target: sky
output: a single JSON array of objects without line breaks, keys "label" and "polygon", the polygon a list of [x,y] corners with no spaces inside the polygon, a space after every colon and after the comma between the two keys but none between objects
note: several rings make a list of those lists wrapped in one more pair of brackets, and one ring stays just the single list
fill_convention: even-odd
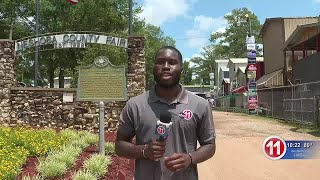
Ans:
[{"label": "sky", "polygon": [[282,17],[295,17],[316,16],[320,15],[320,0],[135,0],[138,4],[143,6],[144,11],[138,17],[143,18],[149,23],[158,26],[160,26],[166,36],[172,37],[176,42],[176,47],[181,51],[184,60],[188,60],[193,57],[200,55],[203,47],[211,43],[209,40],[211,33],[219,31],[223,32],[227,25],[226,21],[223,17],[234,9],[245,7],[252,11],[258,18],[261,24],[264,24],[266,18]]}]

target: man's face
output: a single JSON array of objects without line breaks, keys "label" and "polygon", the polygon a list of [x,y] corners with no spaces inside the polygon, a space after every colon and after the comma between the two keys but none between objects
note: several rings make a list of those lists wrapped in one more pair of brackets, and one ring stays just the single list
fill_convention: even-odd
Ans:
[{"label": "man's face", "polygon": [[162,49],[158,54],[156,58],[155,63],[153,70],[154,78],[158,85],[165,88],[170,88],[178,84],[179,84],[181,74],[182,70],[182,66],[179,57],[178,53],[176,51],[169,49]]}]

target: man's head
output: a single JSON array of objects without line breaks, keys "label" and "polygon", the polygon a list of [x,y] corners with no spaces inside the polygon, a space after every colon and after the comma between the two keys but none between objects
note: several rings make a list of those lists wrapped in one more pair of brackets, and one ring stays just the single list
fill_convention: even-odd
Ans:
[{"label": "man's head", "polygon": [[157,84],[158,85],[165,88],[169,88],[173,87],[178,84],[179,84],[181,73],[183,69],[182,66],[182,56],[179,50],[174,47],[170,46],[164,46],[158,50],[155,56],[155,62],[153,70],[154,77]]}]

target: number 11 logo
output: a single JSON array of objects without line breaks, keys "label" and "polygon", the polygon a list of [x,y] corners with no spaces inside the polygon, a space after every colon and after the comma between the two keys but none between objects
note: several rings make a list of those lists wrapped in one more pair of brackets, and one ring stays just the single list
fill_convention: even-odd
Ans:
[{"label": "number 11 logo", "polygon": [[285,155],[286,151],[286,145],[285,141],[281,138],[277,136],[271,136],[267,138],[266,138],[263,144],[263,151],[266,157],[272,160],[276,160],[280,159]]}]

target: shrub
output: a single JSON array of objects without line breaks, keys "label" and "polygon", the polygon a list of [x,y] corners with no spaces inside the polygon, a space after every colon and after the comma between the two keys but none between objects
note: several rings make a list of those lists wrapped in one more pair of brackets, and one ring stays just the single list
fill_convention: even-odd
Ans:
[{"label": "shrub", "polygon": [[111,142],[106,142],[105,147],[105,151],[106,155],[110,155],[111,156],[115,155],[115,144]]},{"label": "shrub", "polygon": [[77,172],[73,175],[72,180],[97,180],[97,177],[88,171],[79,171]]},{"label": "shrub", "polygon": [[38,165],[37,168],[38,172],[45,178],[49,178],[62,176],[67,169],[67,167],[65,163],[64,162],[60,162],[56,160],[40,160]]},{"label": "shrub", "polygon": [[103,176],[107,171],[108,166],[111,162],[110,157],[108,157],[104,155],[98,154],[93,154],[89,159],[84,162],[84,168],[93,174],[97,177]]},{"label": "shrub", "polygon": [[55,131],[46,129],[47,130],[37,130],[29,128],[18,127],[16,128],[4,127],[0,127],[0,179],[15,179],[21,170],[22,165],[24,164],[28,156],[42,156],[46,155],[50,151],[60,149],[67,141],[67,137],[59,135]]},{"label": "shrub", "polygon": [[22,180],[43,180],[45,179],[38,175],[35,176],[24,176],[23,175]]},{"label": "shrub", "polygon": [[99,136],[97,134],[89,133],[88,131],[87,135],[86,133],[84,137],[83,135],[83,137],[88,144],[90,145],[97,144],[99,140]]},{"label": "shrub", "polygon": [[60,134],[64,137],[68,138],[68,140],[72,141],[78,139],[79,137],[78,133],[74,130],[68,129],[62,129],[64,130],[60,131]]},{"label": "shrub", "polygon": [[16,175],[20,172],[20,168],[25,162],[26,161],[29,154],[29,153],[25,148],[21,147],[15,147],[5,146],[1,148],[0,149],[0,179],[15,179]]},{"label": "shrub", "polygon": [[82,149],[78,147],[72,146],[65,146],[63,149],[63,151],[67,151],[71,156],[75,156],[75,157],[79,156],[82,151]]},{"label": "shrub", "polygon": [[48,156],[48,160],[53,161],[55,161],[60,162],[65,164],[67,168],[73,167],[72,166],[75,162],[77,158],[78,155],[70,153],[70,152],[63,150],[65,151],[61,151],[55,154],[51,154],[53,155]]},{"label": "shrub", "polygon": [[86,140],[82,138],[80,139],[75,140],[70,143],[72,146],[78,147],[82,149],[86,148],[86,147],[90,145],[86,142]]}]

